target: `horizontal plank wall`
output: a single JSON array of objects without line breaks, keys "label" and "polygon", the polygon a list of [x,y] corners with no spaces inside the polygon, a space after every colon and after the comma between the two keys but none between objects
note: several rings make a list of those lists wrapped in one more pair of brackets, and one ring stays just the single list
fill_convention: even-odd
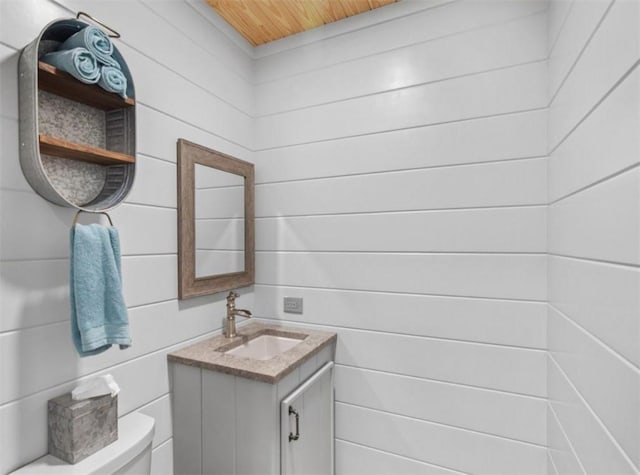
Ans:
[{"label": "horizontal plank wall", "polygon": [[[411,15],[389,18],[370,13],[370,23],[315,41],[307,34],[255,50],[255,140],[257,224],[257,280],[255,296],[257,314],[270,320],[309,325],[338,332],[336,383],[337,474],[545,473],[547,468],[546,371],[546,311],[547,93],[546,2],[454,2],[423,2]],[[303,315],[282,313],[284,296],[304,297]],[[404,7],[401,2],[378,12]]]},{"label": "horizontal plank wall", "polygon": [[638,68],[640,57],[640,5],[636,2],[602,0],[595,2],[551,1],[549,39],[549,92],[551,99],[549,114],[549,200],[548,243],[549,247],[548,384],[549,397],[548,434],[550,469],[557,474],[594,473],[638,473],[640,469],[640,245],[640,95],[640,78]]},{"label": "horizontal plank wall", "polygon": [[[110,372],[121,385],[119,416],[138,410],[156,418],[152,472],[159,474],[172,473],[172,422],[166,353],[174,348],[219,330],[225,312],[223,294],[181,302],[177,300],[176,138],[181,137],[251,162],[252,59],[189,2],[129,1],[125,3],[98,1],[3,0],[0,4],[0,194],[0,471],[3,475],[47,452],[46,401],[73,388],[82,379]],[[72,347],[69,325],[68,278],[69,267],[68,234],[74,212],[48,203],[32,191],[22,175],[18,160],[17,64],[20,50],[35,37],[46,23],[57,18],[75,16],[76,10],[88,11],[123,34],[116,44],[129,64],[135,81],[138,103],[138,147],[136,183],[126,202],[110,214],[120,233],[123,255],[124,293],[129,309],[133,346],[125,351],[113,349],[99,356],[80,359]],[[241,290],[243,306],[253,308],[253,293],[251,288]]]}]

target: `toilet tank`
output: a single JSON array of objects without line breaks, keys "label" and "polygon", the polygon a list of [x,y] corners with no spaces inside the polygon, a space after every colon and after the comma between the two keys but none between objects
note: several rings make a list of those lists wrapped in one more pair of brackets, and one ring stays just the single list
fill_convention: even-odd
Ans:
[{"label": "toilet tank", "polygon": [[12,473],[12,475],[66,475],[117,474],[146,475],[150,474],[151,456],[151,445],[154,433],[155,422],[153,418],[139,413],[133,413],[119,419],[118,430],[119,437],[117,441],[105,447],[94,454],[75,464],[70,464],[50,455],[42,457]]}]

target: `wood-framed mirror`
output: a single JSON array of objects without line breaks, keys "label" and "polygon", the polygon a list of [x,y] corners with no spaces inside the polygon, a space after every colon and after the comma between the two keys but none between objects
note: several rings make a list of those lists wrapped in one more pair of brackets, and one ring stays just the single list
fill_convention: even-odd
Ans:
[{"label": "wood-framed mirror", "polygon": [[233,289],[254,284],[255,278],[254,185],[254,165],[250,163],[179,138],[177,145],[178,265],[179,298],[184,299]]}]

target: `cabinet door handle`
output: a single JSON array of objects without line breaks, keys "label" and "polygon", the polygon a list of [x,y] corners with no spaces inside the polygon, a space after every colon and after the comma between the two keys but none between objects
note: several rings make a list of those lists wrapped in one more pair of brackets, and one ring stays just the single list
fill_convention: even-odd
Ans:
[{"label": "cabinet door handle", "polygon": [[296,431],[295,435],[291,432],[290,431],[289,438],[289,442],[293,441],[297,441],[300,437],[299,424],[300,417],[298,412],[291,406],[289,406],[289,410],[288,411],[289,415],[294,414],[295,416],[295,421]]}]

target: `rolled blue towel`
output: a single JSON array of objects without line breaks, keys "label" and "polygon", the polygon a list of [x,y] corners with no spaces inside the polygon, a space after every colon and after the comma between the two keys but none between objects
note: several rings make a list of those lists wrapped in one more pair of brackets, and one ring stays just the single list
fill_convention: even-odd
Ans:
[{"label": "rolled blue towel", "polygon": [[70,74],[80,81],[89,84],[96,84],[100,78],[100,68],[94,55],[84,48],[79,47],[70,50],[53,52],[45,55],[40,60],[51,65]]},{"label": "rolled blue towel", "polygon": [[111,56],[114,49],[113,45],[109,37],[99,28],[92,26],[87,26],[70,37],[60,45],[59,50],[63,50],[72,49],[78,47],[82,47],[93,53],[100,63],[113,67],[120,68],[119,63]]},{"label": "rolled blue towel", "polygon": [[127,99],[126,90],[127,92],[127,79],[120,69],[108,66],[103,66],[101,69],[101,73],[98,85],[109,92],[116,93],[120,95],[123,99]]}]

